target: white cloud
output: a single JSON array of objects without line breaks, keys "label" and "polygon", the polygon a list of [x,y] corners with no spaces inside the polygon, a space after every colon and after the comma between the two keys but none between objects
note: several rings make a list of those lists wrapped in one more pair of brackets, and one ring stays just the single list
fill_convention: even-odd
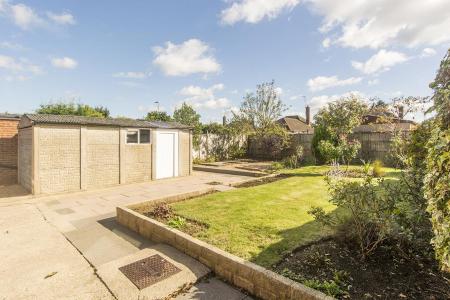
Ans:
[{"label": "white cloud", "polygon": [[324,17],[321,31],[337,37],[333,41],[345,47],[361,48],[365,47],[380,48],[395,45],[414,47],[422,45],[440,45],[450,41],[450,1],[444,0],[421,1],[417,0],[373,0],[369,1],[359,0],[307,0],[313,12]]},{"label": "white cloud", "polygon": [[72,69],[76,68],[78,64],[77,61],[69,57],[63,57],[61,58],[53,58],[51,61],[51,62],[54,67],[68,69]]},{"label": "white cloud", "polygon": [[322,42],[322,46],[325,48],[329,48],[331,44],[331,39],[329,38],[325,38]]},{"label": "white cloud", "polygon": [[47,15],[49,19],[58,24],[63,25],[72,25],[76,24],[76,22],[74,17],[72,14],[65,12],[60,14],[56,14],[51,12],[47,12]]},{"label": "white cloud", "polygon": [[44,24],[45,23],[43,19],[38,16],[34,11],[33,9],[28,6],[18,3],[20,4],[12,5],[10,7],[11,17],[16,25],[25,30],[29,29],[34,26],[40,26]]},{"label": "white cloud", "polygon": [[408,57],[404,54],[400,52],[392,51],[388,51],[383,49],[371,57],[365,62],[352,61],[352,66],[356,69],[366,74],[371,74],[383,72],[388,70],[395,65],[402,63],[408,60]]},{"label": "white cloud", "polygon": [[316,77],[308,80],[307,85],[311,91],[320,91],[328,88],[340,86],[346,86],[356,84],[360,82],[361,82],[362,78],[360,77],[352,77],[345,79],[340,79],[336,76],[329,76],[331,77],[323,76],[318,76]]},{"label": "white cloud", "polygon": [[225,9],[221,13],[221,20],[223,24],[231,25],[241,21],[249,23],[257,23],[266,18],[270,20],[278,17],[281,13],[292,9],[299,4],[300,0],[242,0],[238,2],[233,2],[231,6]]},{"label": "white cloud", "polygon": [[428,57],[433,56],[437,54],[436,50],[432,48],[424,48],[422,52],[421,57]]},{"label": "white cloud", "polygon": [[69,13],[65,13],[57,14],[50,12],[44,14],[36,12],[33,8],[22,3],[11,4],[6,0],[0,0],[0,17],[4,16],[5,17],[10,19],[13,23],[19,27],[24,30],[29,30],[38,27],[47,27],[51,24],[63,25],[72,24],[76,24],[74,16]]},{"label": "white cloud", "polygon": [[184,76],[197,73],[201,73],[205,74],[212,73],[218,73],[221,69],[221,65],[219,64],[211,53],[211,49],[209,45],[198,39],[190,39],[180,44],[174,44],[170,42],[166,43],[165,47],[154,47],[153,49],[155,56],[153,63],[163,71],[165,75],[172,76]]},{"label": "white cloud", "polygon": [[337,100],[344,97],[355,96],[361,98],[363,101],[366,97],[362,92],[358,91],[352,91],[343,94],[327,95],[323,95],[312,97],[308,103],[311,108],[312,113],[315,114],[319,109],[323,107],[329,103]]},{"label": "white cloud", "polygon": [[151,75],[149,74],[151,73],[137,72],[116,72],[118,73],[114,73],[112,76],[116,78],[137,79],[144,79]]},{"label": "white cloud", "polygon": [[230,102],[227,98],[223,97],[218,97],[214,94],[218,91],[222,91],[224,88],[224,84],[216,84],[208,88],[203,88],[196,86],[189,86],[182,88],[179,92],[180,95],[185,96],[184,102],[191,104],[195,108],[206,108],[210,109],[225,108],[230,106]]},{"label": "white cloud", "polygon": [[2,55],[0,55],[0,70],[3,70],[5,74],[2,78],[6,81],[24,81],[30,79],[32,75],[38,75],[43,73],[41,68],[37,65],[31,63],[27,60],[23,58],[17,59],[13,57]]}]

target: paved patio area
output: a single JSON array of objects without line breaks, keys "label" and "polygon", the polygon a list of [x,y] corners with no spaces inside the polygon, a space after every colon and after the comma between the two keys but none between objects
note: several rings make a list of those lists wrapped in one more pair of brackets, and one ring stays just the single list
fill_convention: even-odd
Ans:
[{"label": "paved patio area", "polygon": [[[22,196],[17,198],[11,197],[0,199],[0,216],[8,216],[7,221],[0,221],[1,235],[9,235],[9,242],[0,244],[0,254],[7,258],[0,268],[0,279],[8,277],[7,288],[0,287],[0,295],[5,295],[6,299],[51,299],[62,298],[85,299],[149,299],[163,298],[183,286],[189,286],[210,272],[207,268],[196,261],[173,248],[146,240],[115,222],[115,207],[123,205],[184,193],[202,190],[213,187],[222,190],[230,189],[230,184],[245,181],[249,177],[195,171],[193,176],[137,184],[118,186],[107,189],[69,194],[36,197]],[[163,280],[156,288],[164,294],[154,292],[156,287],[139,290],[117,269],[124,264],[140,259],[152,253],[166,258],[182,270],[179,275]],[[182,299],[218,299],[218,293],[225,299],[250,299],[246,295],[219,280],[202,281],[178,296]],[[24,274],[17,266],[33,267],[34,272]],[[209,185],[208,182],[221,182],[221,185]],[[45,285],[46,282],[56,281],[56,285]],[[10,232],[13,228],[16,236],[13,240]]]}]

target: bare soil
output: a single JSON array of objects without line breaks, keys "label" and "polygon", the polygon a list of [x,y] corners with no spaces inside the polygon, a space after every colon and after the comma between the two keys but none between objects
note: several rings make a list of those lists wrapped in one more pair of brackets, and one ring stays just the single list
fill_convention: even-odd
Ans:
[{"label": "bare soil", "polygon": [[343,291],[337,298],[344,299],[450,299],[450,274],[439,271],[438,263],[434,260],[431,246],[425,246],[425,249],[415,250],[409,249],[407,253],[398,251],[393,246],[385,245],[376,250],[374,254],[365,260],[361,259],[355,248],[348,247],[346,243],[336,238],[329,238],[299,248],[282,260],[279,264],[274,267],[275,271],[300,282],[311,280],[325,281],[329,282],[335,280],[337,271],[343,281],[339,284]]}]

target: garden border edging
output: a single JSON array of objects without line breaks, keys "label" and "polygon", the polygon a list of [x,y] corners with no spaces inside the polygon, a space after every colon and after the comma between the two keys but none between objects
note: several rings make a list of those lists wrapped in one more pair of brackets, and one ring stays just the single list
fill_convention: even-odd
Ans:
[{"label": "garden border edging", "polygon": [[330,300],[335,298],[327,296],[321,292],[317,291],[262,267],[238,257],[180,231],[148,217],[137,212],[128,207],[117,207],[117,220],[120,224],[145,237],[156,242],[165,243],[174,247],[204,264],[212,270],[220,277],[251,294],[264,299],[289,299]]}]

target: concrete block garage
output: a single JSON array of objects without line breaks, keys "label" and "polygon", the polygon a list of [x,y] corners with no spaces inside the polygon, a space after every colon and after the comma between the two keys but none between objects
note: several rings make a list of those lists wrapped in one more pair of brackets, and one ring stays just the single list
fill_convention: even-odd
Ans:
[{"label": "concrete block garage", "polygon": [[59,115],[45,115],[27,114],[22,117],[19,123],[18,144],[18,182],[33,194],[45,194],[89,190],[122,184],[143,182],[151,180],[173,177],[190,175],[192,171],[192,133],[189,127],[174,122],[159,122],[125,119],[109,119]]}]

